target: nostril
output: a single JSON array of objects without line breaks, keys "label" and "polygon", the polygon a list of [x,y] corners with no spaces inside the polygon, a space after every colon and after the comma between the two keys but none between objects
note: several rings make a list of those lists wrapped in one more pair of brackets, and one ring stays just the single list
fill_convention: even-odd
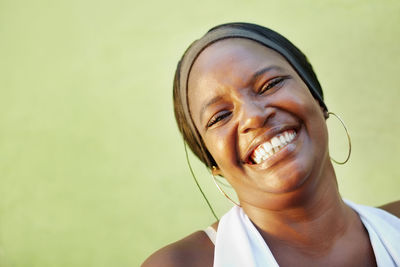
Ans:
[{"label": "nostril", "polygon": [[269,120],[275,116],[275,114],[274,110],[267,107],[260,112],[254,113],[249,116],[242,118],[242,122],[240,128],[240,132],[243,134],[249,133],[250,131],[264,127],[268,122]]},{"label": "nostril", "polygon": [[274,118],[276,114],[274,113],[276,112],[272,112],[272,114],[271,112],[267,118],[267,120],[270,119]]},{"label": "nostril", "polygon": [[249,132],[250,128],[247,128],[243,130],[243,131],[241,132],[245,134]]}]

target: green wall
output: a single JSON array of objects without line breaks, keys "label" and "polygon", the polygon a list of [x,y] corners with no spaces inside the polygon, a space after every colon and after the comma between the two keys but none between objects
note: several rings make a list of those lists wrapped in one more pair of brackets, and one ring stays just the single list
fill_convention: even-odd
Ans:
[{"label": "green wall", "polygon": [[[282,33],[302,49],[312,62],[325,91],[327,106],[345,119],[353,139],[353,155],[348,165],[336,167],[342,195],[359,203],[378,205],[400,198],[400,172],[398,166],[400,146],[399,90],[400,78],[400,1],[343,0],[329,1],[313,0],[183,1],[107,1],[80,0],[56,1],[0,0],[0,266],[137,266],[155,249],[208,225],[214,220],[191,179],[185,160],[182,142],[175,123],[172,110],[172,79],[177,61],[190,42],[217,24],[233,21],[248,21],[268,26]],[[214,187],[206,171],[192,155],[192,162],[206,193],[220,215],[231,206]],[[330,122],[332,155],[343,159],[347,150],[345,138],[340,126]]]}]

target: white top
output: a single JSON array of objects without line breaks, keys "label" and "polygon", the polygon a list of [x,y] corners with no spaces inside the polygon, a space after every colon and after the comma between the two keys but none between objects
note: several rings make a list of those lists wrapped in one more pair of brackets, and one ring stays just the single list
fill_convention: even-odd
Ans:
[{"label": "white top", "polygon": [[207,235],[213,244],[215,245],[217,233],[215,229],[211,226],[208,226],[207,228],[203,230]]},{"label": "white top", "polygon": [[[247,216],[240,207],[234,206],[231,210],[222,217],[219,224],[217,233],[211,226],[204,230],[215,245],[214,258],[214,267],[224,267],[247,266],[251,267],[264,266],[279,266],[265,241]],[[400,266],[400,219],[381,209],[356,204],[349,201],[344,202],[359,214],[361,220],[368,232],[378,267],[393,267]]]}]

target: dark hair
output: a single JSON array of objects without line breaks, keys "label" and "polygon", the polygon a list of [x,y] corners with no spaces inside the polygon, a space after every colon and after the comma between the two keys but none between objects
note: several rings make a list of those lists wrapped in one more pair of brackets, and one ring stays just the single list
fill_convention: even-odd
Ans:
[{"label": "dark hair", "polygon": [[210,168],[217,165],[213,158],[206,147],[193,121],[189,110],[187,94],[189,74],[195,60],[204,49],[217,41],[229,38],[243,38],[253,40],[274,50],[282,55],[290,64],[299,75],[308,87],[314,98],[318,100],[321,106],[327,111],[327,108],[323,100],[323,92],[321,86],[311,65],[304,54],[288,40],[277,32],[259,25],[247,23],[229,23],[217,26],[211,29],[201,38],[193,42],[188,48],[183,55],[177,66],[175,74],[173,89],[173,100],[175,116],[179,129],[185,141],[197,157]]}]

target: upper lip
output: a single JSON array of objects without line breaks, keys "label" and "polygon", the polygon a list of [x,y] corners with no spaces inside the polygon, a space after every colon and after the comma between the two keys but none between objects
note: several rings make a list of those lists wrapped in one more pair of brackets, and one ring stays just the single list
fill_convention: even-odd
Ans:
[{"label": "upper lip", "polygon": [[280,125],[269,129],[256,137],[253,140],[248,147],[247,151],[243,159],[243,163],[247,163],[250,162],[250,158],[253,152],[259,145],[264,143],[267,141],[271,140],[276,135],[288,130],[295,130],[297,133],[299,126],[297,125]]}]

